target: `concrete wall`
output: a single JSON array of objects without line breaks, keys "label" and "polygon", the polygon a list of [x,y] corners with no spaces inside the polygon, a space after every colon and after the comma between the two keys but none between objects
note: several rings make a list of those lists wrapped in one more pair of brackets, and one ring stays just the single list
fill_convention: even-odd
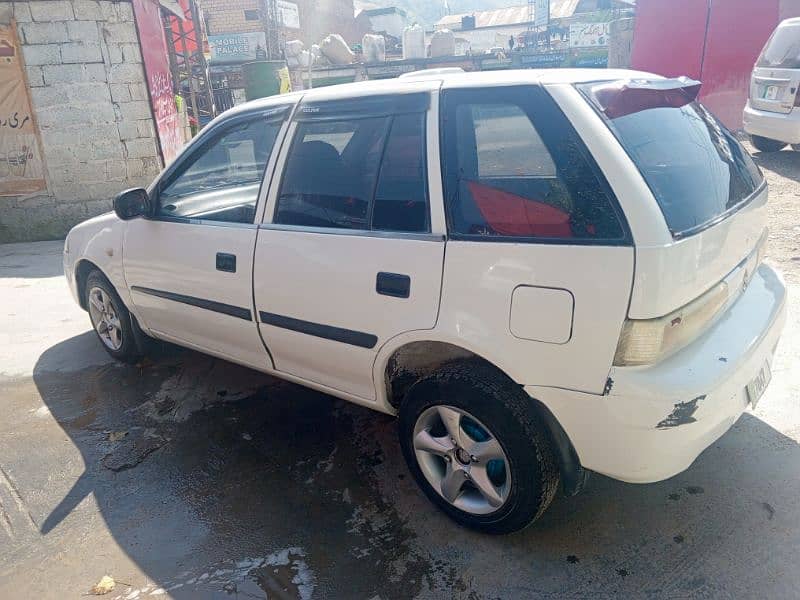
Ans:
[{"label": "concrete wall", "polygon": [[[351,43],[361,40],[356,25],[354,15],[353,0],[292,0],[298,7],[301,30],[285,29],[283,34],[287,40],[301,39],[308,45],[319,42],[330,33],[338,33]],[[246,20],[245,10],[261,10],[262,0],[198,0],[208,24],[208,35],[264,31],[262,20]]]},{"label": "concrete wall", "polygon": [[630,67],[635,22],[635,18],[625,18],[612,21],[609,28],[608,63],[608,68],[626,68]]},{"label": "concrete wall", "polygon": [[408,24],[408,20],[406,16],[395,12],[387,14],[367,15],[370,24],[371,32],[380,33],[385,33],[398,38],[402,38],[403,31]]},{"label": "concrete wall", "polygon": [[149,184],[161,168],[152,116],[132,9],[129,1],[87,0],[37,0],[29,1],[0,2],[0,18],[7,22],[11,15],[15,18],[29,83],[33,108],[40,128],[48,191],[36,195],[17,197],[0,197],[0,242],[61,238],[75,223],[111,209],[113,197],[122,189]]}]

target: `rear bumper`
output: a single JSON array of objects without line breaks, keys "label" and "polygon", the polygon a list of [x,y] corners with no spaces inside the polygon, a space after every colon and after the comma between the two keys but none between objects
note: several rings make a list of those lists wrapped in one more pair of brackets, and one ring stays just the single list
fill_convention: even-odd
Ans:
[{"label": "rear bumper", "polygon": [[678,353],[653,366],[612,368],[610,375],[613,384],[608,395],[600,396],[550,388],[525,387],[529,394],[545,404],[559,421],[575,447],[582,466],[620,480],[633,483],[648,483],[666,479],[688,468],[701,452],[727,431],[736,421],[749,404],[745,388],[758,374],[766,361],[771,361],[784,324],[786,289],[779,275],[767,265],[761,265],[746,290],[711,329]]},{"label": "rear bumper", "polygon": [[743,127],[746,133],[784,142],[790,144],[800,144],[800,108],[795,108],[789,113],[781,113],[759,110],[752,107],[748,101],[743,114]]}]

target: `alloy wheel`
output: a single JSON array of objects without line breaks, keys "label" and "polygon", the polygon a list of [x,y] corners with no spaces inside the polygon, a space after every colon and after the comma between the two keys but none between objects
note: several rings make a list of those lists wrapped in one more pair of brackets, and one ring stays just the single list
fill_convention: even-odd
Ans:
[{"label": "alloy wheel", "polygon": [[419,415],[414,430],[413,447],[417,461],[423,474],[434,490],[448,502],[457,508],[471,514],[482,515],[497,511],[505,504],[511,489],[511,476],[507,457],[499,441],[485,425],[463,409],[444,405],[437,405],[428,408]]},{"label": "alloy wheel", "polygon": [[99,287],[92,287],[88,297],[90,318],[102,342],[110,349],[116,351],[122,347],[123,341],[122,327],[117,310],[112,299],[108,293]]}]

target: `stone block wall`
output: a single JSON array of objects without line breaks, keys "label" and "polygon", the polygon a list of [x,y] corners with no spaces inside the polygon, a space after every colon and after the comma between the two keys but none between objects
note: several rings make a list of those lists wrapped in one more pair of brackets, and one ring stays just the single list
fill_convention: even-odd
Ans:
[{"label": "stone block wall", "polygon": [[127,1],[91,0],[26,0],[0,3],[0,19],[7,22],[13,14],[23,52],[32,104],[40,130],[48,191],[34,195],[14,197],[0,196],[0,242],[60,238],[77,222],[111,209],[113,197],[124,188],[148,185],[161,168],[153,119],[131,3]]}]

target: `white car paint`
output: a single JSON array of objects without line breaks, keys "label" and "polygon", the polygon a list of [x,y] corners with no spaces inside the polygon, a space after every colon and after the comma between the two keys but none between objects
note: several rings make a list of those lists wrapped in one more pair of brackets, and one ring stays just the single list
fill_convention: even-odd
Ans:
[{"label": "white car paint", "polygon": [[[493,363],[549,409],[568,435],[583,466],[626,481],[645,482],[666,478],[686,468],[703,449],[728,429],[745,407],[744,387],[772,356],[784,319],[785,288],[770,267],[762,265],[748,288],[738,292],[715,324],[670,357],[646,367],[612,367],[624,319],[662,316],[694,299],[727,275],[741,288],[746,287],[736,271],[764,231],[766,192],[732,217],[688,239],[674,241],[649,187],[608,128],[574,88],[573,83],[607,79],[657,76],[630,71],[532,70],[359,83],[273,98],[238,107],[216,119],[214,125],[249,110],[296,104],[305,98],[321,101],[418,90],[432,95],[427,117],[428,184],[431,232],[425,235],[366,235],[272,225],[279,181],[295,126],[283,126],[268,163],[256,211],[256,223],[249,225],[169,224],[140,219],[124,222],[109,214],[76,226],[66,240],[64,266],[73,294],[78,297],[75,271],[81,261],[90,261],[106,274],[147,333],[282,377],[386,413],[395,414],[386,386],[387,366],[395,351],[413,342],[443,342],[467,350]],[[575,128],[611,186],[628,221],[634,245],[620,246],[491,243],[447,239],[439,146],[439,93],[456,88],[520,85],[543,85]],[[374,347],[347,345],[276,326],[219,315],[130,290],[134,286],[160,288],[243,307],[255,315],[262,311],[374,334]],[[557,320],[529,319],[511,308],[518,290],[521,312],[537,299],[529,290],[564,290],[553,306]],[[375,275],[380,270],[412,275],[411,297],[407,300],[374,295]],[[691,422],[668,428],[657,427],[680,404],[702,396]],[[235,253],[242,268],[235,275],[213,271],[213,255],[220,250]],[[563,334],[569,313],[570,333]],[[564,293],[573,298],[567,309]]]},{"label": "white car paint", "polygon": [[[797,101],[800,96],[800,56],[797,49],[800,42],[800,18],[790,18],[782,21],[769,39],[752,72],[749,96],[743,115],[743,129],[749,134],[783,142],[789,144],[800,144],[800,108]],[[795,63],[791,65],[770,66],[771,60],[776,59]]]}]

